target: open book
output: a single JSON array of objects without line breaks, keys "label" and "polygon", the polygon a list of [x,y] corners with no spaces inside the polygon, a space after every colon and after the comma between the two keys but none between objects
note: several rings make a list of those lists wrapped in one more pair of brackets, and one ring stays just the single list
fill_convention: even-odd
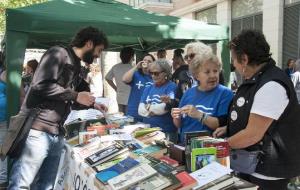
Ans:
[{"label": "open book", "polygon": [[97,119],[105,116],[103,114],[101,111],[94,109],[88,109],[86,110],[72,110],[68,116],[64,124],[64,125],[68,125],[68,124],[77,122],[85,120],[90,120]]}]

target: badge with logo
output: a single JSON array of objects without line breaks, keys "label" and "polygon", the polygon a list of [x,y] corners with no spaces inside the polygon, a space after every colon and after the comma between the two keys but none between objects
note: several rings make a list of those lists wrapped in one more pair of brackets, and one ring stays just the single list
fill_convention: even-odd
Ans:
[{"label": "badge with logo", "polygon": [[240,107],[242,107],[245,103],[245,98],[243,97],[239,97],[241,98],[238,98],[237,102],[237,106]]},{"label": "badge with logo", "polygon": [[232,111],[230,115],[231,118],[234,122],[236,120],[238,116],[236,111]]}]

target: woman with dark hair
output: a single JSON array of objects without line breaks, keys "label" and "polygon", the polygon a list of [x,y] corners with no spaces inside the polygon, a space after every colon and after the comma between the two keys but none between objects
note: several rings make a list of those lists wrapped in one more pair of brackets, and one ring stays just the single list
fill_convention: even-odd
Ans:
[{"label": "woman with dark hair", "polygon": [[168,96],[172,101],[175,97],[176,84],[170,81],[172,73],[171,72],[171,68],[166,60],[158,60],[155,62],[150,64],[149,68],[149,72],[153,80],[153,84],[145,88],[142,95],[139,105],[138,110],[139,115],[143,117],[143,122],[151,125],[151,127],[160,127],[170,141],[175,142],[177,141],[177,130],[173,124],[171,115],[169,110],[166,109],[166,104],[161,100],[161,96]]},{"label": "woman with dark hair", "polygon": [[143,60],[139,62],[131,69],[124,74],[122,79],[124,83],[125,83],[131,86],[131,89],[128,101],[127,114],[133,117],[134,117],[135,121],[140,121],[141,123],[143,119],[138,113],[138,106],[143,92],[145,88],[146,87],[152,85],[152,79],[150,75],[149,74],[149,64],[155,61],[155,60],[154,56],[150,54],[146,54],[143,59]]},{"label": "woman with dark hair", "polygon": [[300,110],[294,88],[288,76],[280,69],[276,65],[270,54],[270,47],[262,33],[254,30],[244,30],[230,42],[230,46],[233,62],[236,69],[245,79],[243,83],[239,86],[230,108],[228,126],[216,130],[214,135],[219,136],[227,133],[229,146],[233,149],[230,163],[232,168],[239,173],[240,177],[258,185],[260,190],[282,190],[286,189],[290,178],[300,175],[300,156],[299,152],[300,144],[300,121],[299,116]]}]

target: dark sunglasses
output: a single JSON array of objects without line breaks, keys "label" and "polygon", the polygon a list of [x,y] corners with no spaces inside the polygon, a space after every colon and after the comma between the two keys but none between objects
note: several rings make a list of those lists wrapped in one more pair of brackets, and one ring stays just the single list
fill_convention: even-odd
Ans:
[{"label": "dark sunglasses", "polygon": [[192,54],[188,54],[184,56],[184,59],[187,60],[191,60],[195,57],[195,53],[190,53]]},{"label": "dark sunglasses", "polygon": [[153,76],[151,75],[158,76],[163,72],[163,71],[159,72],[149,72],[150,75]]}]

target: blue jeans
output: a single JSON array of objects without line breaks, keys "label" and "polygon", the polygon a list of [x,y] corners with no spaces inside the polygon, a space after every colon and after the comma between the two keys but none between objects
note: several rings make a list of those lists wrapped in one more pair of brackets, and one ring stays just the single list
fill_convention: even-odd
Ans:
[{"label": "blue jeans", "polygon": [[[2,184],[6,182],[7,180],[7,160],[6,158],[3,162],[0,158],[0,184]],[[4,122],[0,122],[0,144],[2,144],[4,139],[4,137],[7,131],[7,125],[6,121],[2,121]]]},{"label": "blue jeans", "polygon": [[25,189],[40,190],[44,190],[53,189],[57,173],[60,158],[63,146],[64,146],[64,138],[61,136],[52,135],[45,132],[35,130],[31,129],[24,148],[20,157],[14,161],[9,182],[9,190]]}]

